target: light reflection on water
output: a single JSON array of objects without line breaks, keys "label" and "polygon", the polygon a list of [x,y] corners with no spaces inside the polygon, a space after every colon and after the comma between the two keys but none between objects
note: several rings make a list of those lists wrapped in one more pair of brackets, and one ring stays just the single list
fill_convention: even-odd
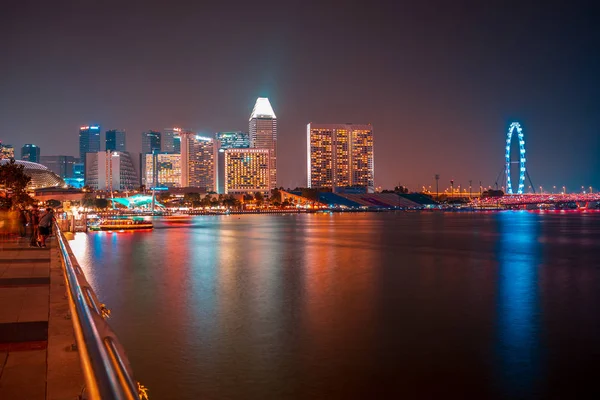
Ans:
[{"label": "light reflection on water", "polygon": [[498,389],[503,389],[513,398],[531,398],[536,392],[536,385],[541,367],[540,356],[539,317],[540,310],[538,288],[538,275],[537,270],[542,261],[538,243],[539,225],[543,223],[536,215],[526,212],[499,213],[499,224],[500,236],[498,242],[499,275],[498,282],[498,355],[500,359],[496,367],[499,376]]},{"label": "light reflection on water", "polygon": [[405,398],[528,398],[545,397],[572,398],[573,386],[593,394],[593,374],[600,352],[600,322],[594,307],[600,303],[599,216],[593,214],[547,215],[519,212],[471,214],[404,213],[316,215],[253,215],[194,218],[188,225],[156,221],[155,231],[77,234],[71,245],[98,297],[113,310],[111,323],[127,350],[137,378],[150,388],[152,399],[185,399],[208,398],[364,398],[395,396]]}]

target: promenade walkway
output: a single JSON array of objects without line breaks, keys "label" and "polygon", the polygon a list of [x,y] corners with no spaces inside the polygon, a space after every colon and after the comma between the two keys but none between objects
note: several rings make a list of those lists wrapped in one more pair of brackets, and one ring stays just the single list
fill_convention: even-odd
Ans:
[{"label": "promenade walkway", "polygon": [[0,236],[0,400],[74,400],[81,393],[84,383],[73,331],[60,256],[55,239],[51,238],[47,243],[48,248],[29,248],[29,241],[21,238]]}]

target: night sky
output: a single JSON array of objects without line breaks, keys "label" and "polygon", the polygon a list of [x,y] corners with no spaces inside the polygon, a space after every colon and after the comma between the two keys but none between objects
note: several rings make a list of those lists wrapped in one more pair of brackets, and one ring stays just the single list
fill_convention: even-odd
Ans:
[{"label": "night sky", "polygon": [[142,131],[177,126],[208,133],[230,130],[248,130],[248,118],[257,96],[269,97],[279,120],[278,157],[279,185],[290,187],[306,185],[306,123],[372,123],[375,131],[375,178],[377,186],[407,185],[412,189],[434,184],[433,174],[441,174],[440,187],[446,187],[452,178],[457,184],[492,185],[503,165],[505,132],[510,122],[518,119],[524,127],[530,174],[534,184],[548,190],[554,185],[580,190],[581,185],[600,187],[600,15],[593,2],[445,1],[323,2],[294,1],[260,2],[196,1],[194,6],[181,2],[37,1],[3,0],[0,15],[0,140],[19,148],[26,142],[41,146],[42,155],[78,154],[78,127],[98,122],[103,129],[126,129],[129,151],[140,152]]}]

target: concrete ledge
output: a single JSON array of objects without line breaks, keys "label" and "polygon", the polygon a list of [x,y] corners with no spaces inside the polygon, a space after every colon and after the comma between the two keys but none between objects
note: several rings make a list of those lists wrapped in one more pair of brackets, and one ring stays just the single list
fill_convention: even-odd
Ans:
[{"label": "concrete ledge", "polygon": [[27,342],[42,341],[46,341],[48,338],[48,321],[36,321],[32,322],[24,322],[0,323],[0,344],[5,343]]},{"label": "concrete ledge", "polygon": [[0,278],[0,287],[26,286],[39,285],[47,285],[51,282],[49,277],[25,277],[23,278]]}]

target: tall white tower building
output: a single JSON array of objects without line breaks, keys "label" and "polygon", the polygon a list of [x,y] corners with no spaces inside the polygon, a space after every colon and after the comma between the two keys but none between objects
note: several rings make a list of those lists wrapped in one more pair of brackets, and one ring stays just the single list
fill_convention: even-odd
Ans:
[{"label": "tall white tower building", "polygon": [[269,168],[270,174],[269,185],[269,190],[277,187],[277,119],[268,98],[258,98],[255,105],[249,120],[249,128],[251,147],[265,149],[269,150]]}]

